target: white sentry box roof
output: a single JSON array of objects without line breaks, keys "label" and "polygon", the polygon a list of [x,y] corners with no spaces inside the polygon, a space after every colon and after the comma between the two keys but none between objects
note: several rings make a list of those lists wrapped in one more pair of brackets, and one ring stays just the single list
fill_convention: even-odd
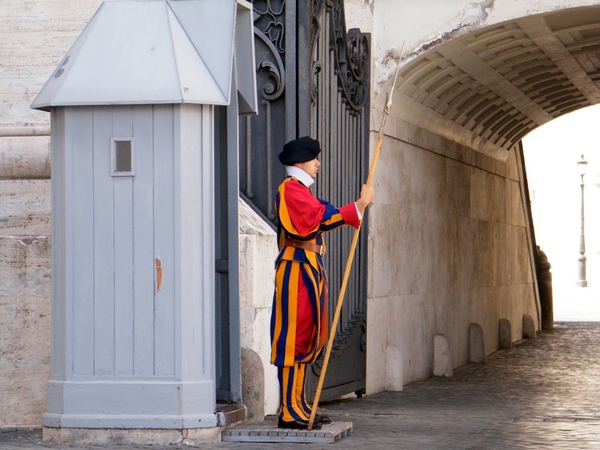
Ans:
[{"label": "white sentry box roof", "polygon": [[224,105],[230,104],[233,61],[235,52],[238,89],[246,113],[256,112],[256,100],[252,13],[252,5],[244,0],[107,0],[102,4],[33,102],[31,108],[48,110],[57,106],[186,103]]}]

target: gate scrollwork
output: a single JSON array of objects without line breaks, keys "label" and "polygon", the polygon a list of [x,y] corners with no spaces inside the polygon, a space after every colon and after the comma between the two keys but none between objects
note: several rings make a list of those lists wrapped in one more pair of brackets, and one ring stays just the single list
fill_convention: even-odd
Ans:
[{"label": "gate scrollwork", "polygon": [[[344,101],[355,111],[361,111],[365,105],[369,91],[369,87],[366,83],[366,75],[369,69],[368,65],[370,60],[370,47],[369,36],[356,29],[351,29],[346,33],[343,1],[329,2],[322,0],[313,0],[311,16],[311,53],[313,57],[313,78],[312,99],[314,103],[318,90],[314,77],[320,72],[321,66],[316,46],[321,30],[320,17],[329,17],[332,31],[330,38],[330,47],[335,56],[336,70],[339,82],[339,87],[343,92]],[[323,15],[323,8],[327,9],[328,14]]]},{"label": "gate scrollwork", "polygon": [[260,90],[261,94],[265,99],[273,101],[280,97],[283,93],[285,86],[285,69],[282,56],[285,52],[285,0],[255,0],[253,4],[254,13],[254,33],[265,45],[270,51],[270,55],[271,60],[264,59],[258,63],[257,72],[266,71],[271,82],[265,82]]}]

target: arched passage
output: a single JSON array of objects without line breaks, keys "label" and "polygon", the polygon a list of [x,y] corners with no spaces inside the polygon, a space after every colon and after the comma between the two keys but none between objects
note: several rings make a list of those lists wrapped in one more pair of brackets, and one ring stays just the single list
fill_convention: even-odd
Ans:
[{"label": "arched passage", "polygon": [[[510,149],[531,131],[564,115],[600,102],[600,6],[587,6],[561,10],[518,18],[477,30],[435,46],[416,57],[401,69],[400,82],[396,93],[399,116],[404,120],[500,159],[504,159]],[[555,261],[556,273],[567,280],[555,280],[555,283],[572,284],[575,274],[561,267],[561,261]],[[579,227],[579,187],[577,178],[572,184],[576,187],[575,207],[577,211],[570,227]],[[590,153],[582,148],[573,150],[575,155]],[[578,240],[570,245],[575,250],[579,245],[579,236],[571,232]],[[573,257],[574,251],[567,255],[563,249],[561,258]],[[588,212],[588,222],[594,218],[593,210]],[[560,240],[564,242],[574,240],[564,235]],[[588,245],[592,233],[588,223]],[[588,173],[588,185],[595,183]],[[538,154],[537,162],[543,164]]]},{"label": "arched passage", "polygon": [[[533,317],[539,330],[540,310],[534,262],[534,247],[519,141],[532,130],[570,112],[599,103],[600,6],[586,6],[515,18],[465,33],[433,45],[415,55],[408,52],[399,73],[385,142],[375,179],[377,195],[370,219],[372,281],[368,309],[369,321],[367,363],[367,392],[377,391],[399,382],[390,378],[401,372],[401,384],[429,377],[434,367],[434,336],[441,334],[448,340],[451,363],[455,367],[470,362],[470,324],[481,325],[486,355],[499,347],[499,321],[508,320],[512,325],[512,342],[524,338],[526,317]],[[401,358],[401,371],[385,371],[391,358]],[[384,95],[380,95],[375,104],[382,109]],[[391,80],[380,91],[389,91]],[[374,123],[380,114],[373,114]]]}]

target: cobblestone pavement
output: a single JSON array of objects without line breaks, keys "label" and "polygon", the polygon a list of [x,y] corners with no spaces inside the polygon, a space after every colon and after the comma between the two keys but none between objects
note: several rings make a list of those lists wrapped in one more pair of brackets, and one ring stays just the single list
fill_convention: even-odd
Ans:
[{"label": "cobblestone pavement", "polygon": [[[489,356],[486,364],[470,364],[455,370],[452,378],[438,377],[405,386],[403,392],[388,393],[324,403],[320,407],[336,421],[353,421],[354,433],[333,444],[248,444],[240,443],[198,444],[192,448],[215,449],[361,449],[600,449],[600,322],[558,323],[554,331],[538,333],[538,339],[522,341],[509,350],[499,351]],[[150,448],[158,450],[177,448],[137,446],[115,447],[57,445],[41,442],[41,430],[0,430],[0,448],[8,450],[25,449],[131,449]]]}]

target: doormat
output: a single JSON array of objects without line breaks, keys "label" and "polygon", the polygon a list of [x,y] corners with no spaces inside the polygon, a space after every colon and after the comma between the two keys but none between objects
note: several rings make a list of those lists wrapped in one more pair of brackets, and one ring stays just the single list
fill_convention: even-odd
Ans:
[{"label": "doormat", "polygon": [[267,420],[263,422],[245,423],[237,425],[222,432],[222,442],[229,442],[277,443],[333,443],[352,433],[353,426],[352,422],[333,422],[329,424],[322,425],[322,428],[318,430],[297,430],[283,429],[277,428],[277,420]]}]

